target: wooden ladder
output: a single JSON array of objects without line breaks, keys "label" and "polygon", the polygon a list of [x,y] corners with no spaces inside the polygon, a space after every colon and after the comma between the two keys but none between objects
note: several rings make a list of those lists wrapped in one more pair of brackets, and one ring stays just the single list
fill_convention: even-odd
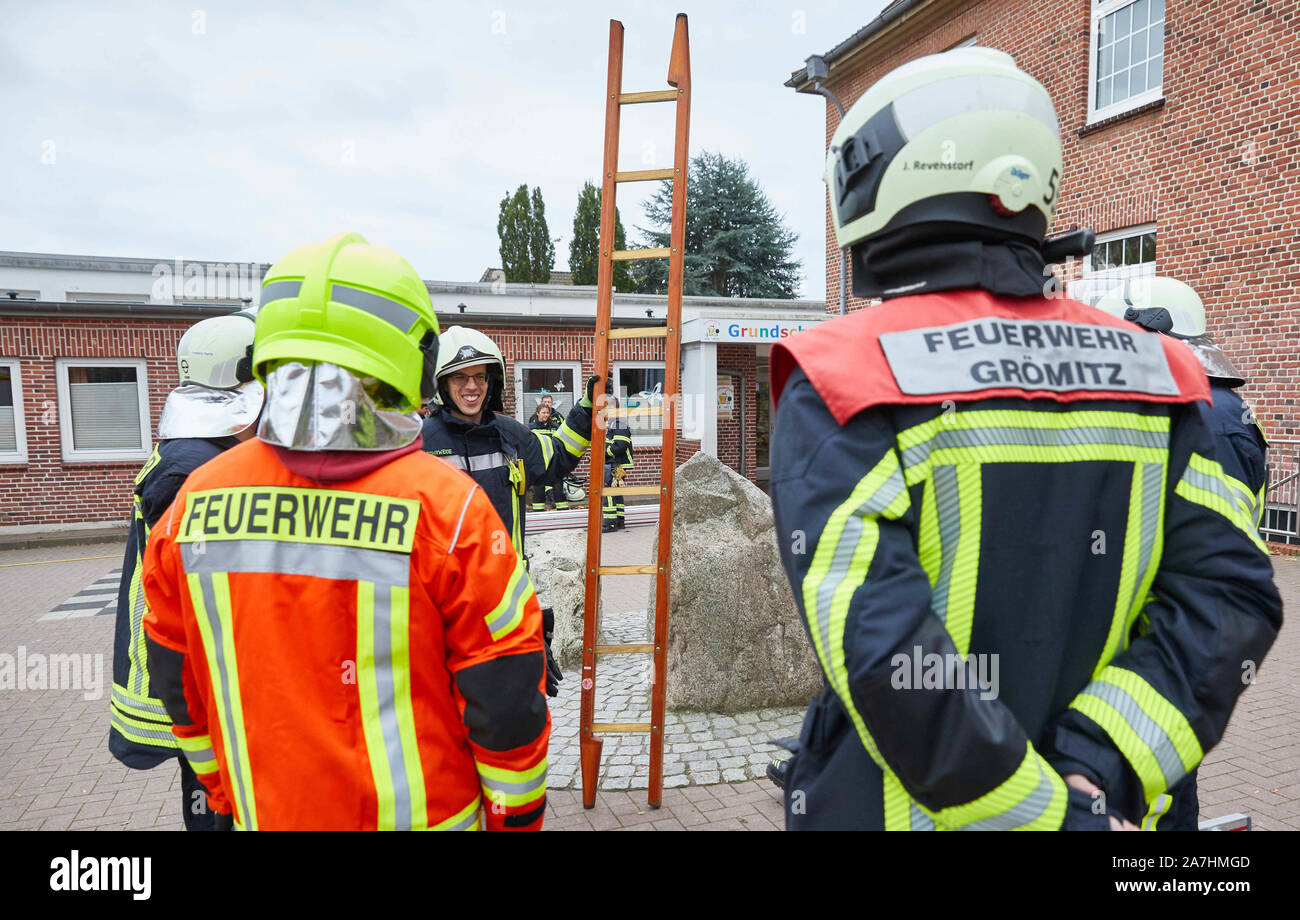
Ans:
[{"label": "wooden ladder", "polygon": [[[666,660],[669,611],[676,431],[678,405],[689,117],[691,92],[687,16],[677,15],[666,82],[674,89],[631,93],[622,92],[623,24],[611,19],[610,26],[594,372],[607,381],[610,376],[610,339],[665,337],[665,372],[662,408],[608,411],[608,415],[662,414],[662,456],[659,486],[603,486],[605,461],[605,425],[593,425],[590,453],[590,478],[581,691],[580,756],[584,807],[594,808],[604,734],[648,733],[650,737],[649,806],[659,808],[662,793]],[[659,496],[657,562],[653,565],[601,566],[602,497],[614,494]],[[616,189],[619,183],[669,179],[673,184],[669,247],[652,249],[614,250]],[[601,655],[652,654],[650,723],[604,723],[595,721],[596,661]],[[655,574],[656,594],[653,643],[599,644],[600,577]],[[613,261],[668,258],[667,320],[665,326],[612,329]],[[623,105],[673,101],[677,106],[673,168],[618,172],[620,113]]]}]

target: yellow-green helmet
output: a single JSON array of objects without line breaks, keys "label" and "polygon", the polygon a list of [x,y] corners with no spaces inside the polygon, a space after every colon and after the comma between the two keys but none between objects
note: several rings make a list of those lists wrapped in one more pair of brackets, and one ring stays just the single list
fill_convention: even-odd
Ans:
[{"label": "yellow-green helmet", "polygon": [[405,398],[404,410],[413,410],[433,395],[439,325],[427,290],[418,273],[403,257],[388,249],[370,244],[358,233],[341,233],[321,243],[304,246],[285,255],[268,270],[263,282],[260,310],[257,315],[253,357],[254,375],[264,383],[268,365],[283,361],[328,362],[389,384]]}]

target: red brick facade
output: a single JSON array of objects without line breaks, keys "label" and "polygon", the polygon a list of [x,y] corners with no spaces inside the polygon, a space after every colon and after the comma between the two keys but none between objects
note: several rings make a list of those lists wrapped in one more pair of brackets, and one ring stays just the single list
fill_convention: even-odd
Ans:
[{"label": "red brick facade", "polygon": [[[1300,0],[1266,3],[1167,0],[1164,48],[1163,105],[1087,128],[1090,0],[958,0],[933,4],[902,31],[883,33],[851,62],[834,68],[828,83],[847,108],[879,77],[907,60],[946,49],[967,38],[1007,52],[1049,89],[1060,120],[1065,169],[1052,233],[1083,225],[1101,233],[1151,222],[1157,224],[1157,273],[1189,282],[1204,299],[1212,332],[1250,380],[1241,393],[1254,407],[1273,445],[1273,461],[1288,464],[1296,450],[1300,389],[1300,315],[1293,306],[1300,283],[1300,172],[1295,169],[1300,143]],[[827,302],[832,312],[839,299],[839,261],[827,210]],[[839,122],[834,106],[827,105],[827,143]],[[865,305],[850,297],[850,310]]]},{"label": "red brick facade", "polygon": [[[28,462],[0,465],[0,528],[36,525],[125,523],[129,518],[132,484],[142,460],[99,463],[65,463],[62,459],[55,368],[56,358],[142,358],[146,361],[149,392],[150,430],[154,432],[168,391],[176,384],[175,347],[191,319],[87,318],[41,318],[6,316],[0,319],[0,357],[20,358]],[[507,359],[506,409],[514,413],[514,361],[574,361],[582,363],[583,379],[593,373],[594,333],[590,330],[559,327],[507,327],[483,325],[480,330],[494,339]],[[753,346],[719,346],[719,365],[745,374],[746,474],[754,479],[753,443],[755,383]],[[610,345],[613,361],[664,361],[663,339],[619,340]],[[660,449],[636,446],[632,484],[658,483],[660,476]],[[739,423],[735,421],[719,425],[719,447],[723,461],[739,470]],[[699,442],[678,440],[677,460],[679,464],[699,449]],[[457,321],[467,326],[466,317],[443,318],[444,327]],[[585,458],[576,473],[585,480],[588,470]]]}]

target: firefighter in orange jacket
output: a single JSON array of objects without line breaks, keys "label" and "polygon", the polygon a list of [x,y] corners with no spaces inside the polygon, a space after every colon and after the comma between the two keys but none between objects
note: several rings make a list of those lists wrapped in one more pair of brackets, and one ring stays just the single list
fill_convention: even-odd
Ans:
[{"label": "firefighter in orange jacket", "polygon": [[150,675],[186,757],[207,788],[213,808],[237,828],[442,829],[486,829],[540,829],[544,815],[549,718],[545,697],[541,612],[523,563],[511,547],[492,538],[502,525],[489,500],[467,475],[421,450],[419,404],[433,394],[438,324],[421,277],[402,258],[351,233],[285,255],[266,275],[256,329],[253,365],[269,396],[257,437],[193,472],[151,534],[143,579],[151,611],[145,620]]}]

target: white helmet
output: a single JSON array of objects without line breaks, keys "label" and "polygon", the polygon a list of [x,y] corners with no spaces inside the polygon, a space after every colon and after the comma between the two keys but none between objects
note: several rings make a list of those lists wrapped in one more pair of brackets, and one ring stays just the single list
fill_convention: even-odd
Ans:
[{"label": "white helmet", "polygon": [[452,326],[441,332],[438,339],[438,360],[436,374],[438,384],[436,401],[445,405],[450,401],[445,392],[443,378],[460,369],[480,364],[488,365],[489,390],[485,405],[490,410],[499,412],[504,411],[503,396],[505,373],[505,363],[499,348],[490,338],[481,332],[466,327]]},{"label": "white helmet", "polygon": [[1164,333],[1184,340],[1199,360],[1207,376],[1234,388],[1243,385],[1246,379],[1208,333],[1204,305],[1198,294],[1187,284],[1168,277],[1147,277],[1128,280],[1122,289],[1109,294],[1097,303],[1097,308],[1117,317],[1128,320],[1149,331]]},{"label": "white helmet", "polygon": [[936,224],[975,226],[1025,239],[1036,247],[1041,245],[1053,215],[1063,170],[1058,120],[1049,93],[1006,53],[983,47],[966,47],[919,58],[894,69],[870,87],[846,114],[832,137],[825,174],[838,246],[849,247],[882,234],[910,226]]},{"label": "white helmet", "polygon": [[181,385],[192,383],[216,389],[233,389],[252,380],[251,359],[254,339],[255,319],[251,312],[239,312],[230,315],[207,318],[190,327],[181,338],[177,350],[177,363]]}]

